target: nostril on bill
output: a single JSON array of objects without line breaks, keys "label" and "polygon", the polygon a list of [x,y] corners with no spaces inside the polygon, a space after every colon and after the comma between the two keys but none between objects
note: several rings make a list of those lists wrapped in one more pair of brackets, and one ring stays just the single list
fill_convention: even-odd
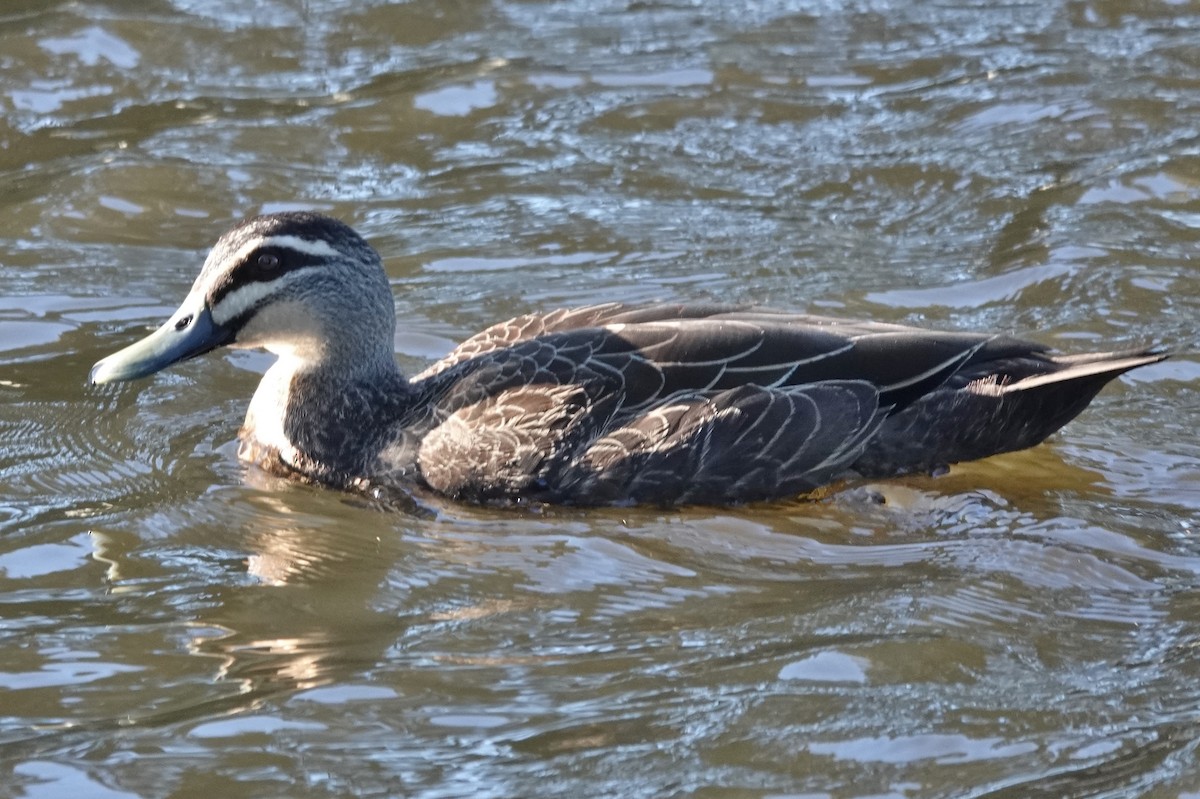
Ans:
[{"label": "nostril on bill", "polygon": [[190,325],[193,320],[193,315],[190,314],[179,319],[175,324],[175,329],[178,331],[182,330]]}]

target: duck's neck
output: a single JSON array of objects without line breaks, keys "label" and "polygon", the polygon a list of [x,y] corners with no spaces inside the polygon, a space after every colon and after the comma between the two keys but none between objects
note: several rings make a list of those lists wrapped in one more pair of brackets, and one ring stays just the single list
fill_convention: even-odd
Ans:
[{"label": "duck's neck", "polygon": [[306,358],[284,351],[263,377],[251,401],[241,433],[241,457],[272,470],[298,471],[320,482],[344,485],[372,476],[380,449],[386,444],[387,432],[400,423],[412,402],[412,390],[390,353],[360,353],[358,358]]}]

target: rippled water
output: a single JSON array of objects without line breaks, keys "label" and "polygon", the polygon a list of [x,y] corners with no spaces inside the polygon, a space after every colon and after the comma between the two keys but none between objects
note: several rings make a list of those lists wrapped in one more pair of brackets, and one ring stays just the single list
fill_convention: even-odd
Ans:
[{"label": "rippled water", "polygon": [[[7,0],[0,9],[0,482],[0,797],[348,796],[483,797],[1200,797],[1200,355],[1200,11],[1186,2],[917,3],[479,2]],[[957,329],[1008,329],[1072,349],[1161,344],[1179,355],[1125,377],[1048,445],[933,477],[854,487],[827,500],[720,509],[511,512],[447,505],[420,516],[267,477],[237,463],[233,438],[265,357],[214,355],[132,386],[86,387],[87,368],[172,312],[218,232],[245,213],[315,205],[355,223],[384,253],[402,321],[396,349],[411,371],[490,322],[531,309],[597,301],[729,299]]]}]

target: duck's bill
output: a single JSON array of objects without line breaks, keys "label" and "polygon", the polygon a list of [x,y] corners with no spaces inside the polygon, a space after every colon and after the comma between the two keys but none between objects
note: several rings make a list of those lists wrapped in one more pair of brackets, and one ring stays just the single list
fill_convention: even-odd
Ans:
[{"label": "duck's bill", "polygon": [[233,338],[233,332],[215,323],[207,307],[202,303],[196,303],[197,310],[189,311],[186,303],[173,317],[145,338],[97,362],[91,370],[90,379],[93,384],[132,380],[153,374],[171,365],[200,355],[231,342]]}]

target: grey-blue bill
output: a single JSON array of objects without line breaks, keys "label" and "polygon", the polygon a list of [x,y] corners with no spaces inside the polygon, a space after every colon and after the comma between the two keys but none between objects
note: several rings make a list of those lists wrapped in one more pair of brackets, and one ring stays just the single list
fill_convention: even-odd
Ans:
[{"label": "grey-blue bill", "polygon": [[[148,336],[121,350],[98,361],[90,371],[90,382],[97,384],[131,380],[151,375],[171,365],[203,354],[231,342],[233,338],[233,331],[216,323],[204,302],[193,303],[185,302],[174,316]],[[194,311],[188,308],[194,304]]]}]

